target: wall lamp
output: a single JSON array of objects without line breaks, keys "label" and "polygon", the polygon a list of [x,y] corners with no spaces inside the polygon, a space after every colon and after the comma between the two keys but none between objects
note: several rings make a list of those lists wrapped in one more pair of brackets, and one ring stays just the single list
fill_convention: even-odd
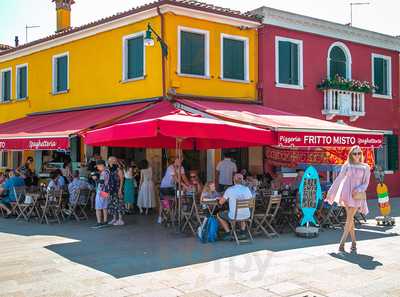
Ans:
[{"label": "wall lamp", "polygon": [[151,47],[154,46],[155,43],[153,38],[152,36],[152,32],[156,37],[157,41],[159,42],[161,46],[163,58],[168,56],[168,47],[164,40],[159,36],[151,26],[149,23],[147,26],[147,28],[144,41],[145,46]]}]

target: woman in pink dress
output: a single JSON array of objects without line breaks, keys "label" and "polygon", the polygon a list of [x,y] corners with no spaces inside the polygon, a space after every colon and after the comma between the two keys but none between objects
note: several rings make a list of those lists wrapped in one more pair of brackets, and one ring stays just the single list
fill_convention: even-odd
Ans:
[{"label": "woman in pink dress", "polygon": [[359,146],[353,146],[350,150],[347,161],[345,163],[342,167],[340,173],[329,190],[326,199],[330,204],[336,202],[341,206],[345,207],[346,213],[346,221],[343,234],[340,241],[339,250],[341,252],[345,252],[345,243],[350,233],[352,241],[351,251],[355,253],[357,251],[356,246],[356,239],[354,225],[354,217],[357,211],[359,211],[364,214],[368,213],[367,201],[364,199],[361,200],[352,198],[358,192],[366,192],[370,178],[370,169],[368,165],[364,163],[364,158],[362,150]]}]

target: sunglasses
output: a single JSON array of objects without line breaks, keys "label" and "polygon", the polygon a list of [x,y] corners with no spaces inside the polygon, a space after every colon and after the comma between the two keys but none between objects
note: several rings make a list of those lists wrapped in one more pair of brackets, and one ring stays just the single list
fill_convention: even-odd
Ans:
[{"label": "sunglasses", "polygon": [[360,152],[353,152],[352,155],[355,156],[360,156],[363,154]]},{"label": "sunglasses", "polygon": [[197,178],[197,176],[190,176],[190,178]]}]

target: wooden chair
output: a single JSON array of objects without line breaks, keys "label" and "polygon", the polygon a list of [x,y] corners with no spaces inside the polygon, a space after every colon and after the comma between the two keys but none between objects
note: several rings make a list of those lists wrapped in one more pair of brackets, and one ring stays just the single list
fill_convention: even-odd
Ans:
[{"label": "wooden chair", "polygon": [[279,209],[281,202],[281,195],[277,195],[275,196],[271,196],[268,203],[266,210],[263,212],[255,212],[254,215],[255,231],[255,233],[262,231],[269,239],[274,236],[278,236],[278,233],[272,225],[273,221],[274,221]]},{"label": "wooden chair", "polygon": [[13,187],[13,190],[15,198],[15,214],[17,215],[16,220],[17,220],[22,217],[23,218],[27,221],[29,220],[28,215],[29,210],[32,205],[27,203],[25,203],[26,191],[26,187],[24,186],[21,186],[17,187]]},{"label": "wooden chair", "polygon": [[85,211],[85,209],[90,200],[93,195],[94,191],[93,191],[89,189],[80,189],[75,192],[75,196],[73,200],[75,202],[69,204],[70,209],[69,209],[67,218],[71,218],[73,216],[77,221],[84,220],[88,220],[88,217]]},{"label": "wooden chair", "polygon": [[183,220],[182,231],[183,232],[185,231],[188,226],[194,235],[196,235],[196,231],[195,231],[197,227],[201,223],[199,215],[198,208],[196,202],[196,196],[193,192],[193,195],[187,196],[185,197],[186,201],[185,205],[182,208],[182,212],[181,210]]},{"label": "wooden chair", "polygon": [[[238,245],[243,242],[249,242],[249,239],[239,240],[236,229],[237,223],[241,224],[243,221],[245,224],[245,230],[248,234],[251,242],[253,241],[253,238],[251,232],[251,228],[253,220],[254,213],[255,207],[255,200],[256,199],[252,198],[251,199],[241,200],[236,200],[236,205],[235,214],[233,219],[229,221],[231,226],[231,231],[235,240]],[[238,219],[237,215],[239,210],[241,210],[242,209],[249,209],[250,211],[250,217],[245,219]]]},{"label": "wooden chair", "polygon": [[62,223],[61,219],[65,219],[62,213],[62,209],[63,191],[61,190],[54,190],[52,191],[47,191],[46,196],[45,204],[41,206],[42,210],[42,217],[40,221],[41,224],[44,221],[48,224],[53,221],[57,221],[60,225]]}]

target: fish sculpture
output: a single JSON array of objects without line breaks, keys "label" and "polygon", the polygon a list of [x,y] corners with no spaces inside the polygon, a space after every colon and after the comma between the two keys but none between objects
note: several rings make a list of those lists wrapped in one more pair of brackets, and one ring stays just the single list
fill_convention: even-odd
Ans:
[{"label": "fish sculpture", "polygon": [[304,174],[301,182],[299,187],[300,201],[300,207],[303,214],[303,217],[300,224],[302,226],[309,223],[317,224],[314,217],[314,214],[317,208],[319,201],[322,200],[322,192],[318,172],[313,166],[309,166],[306,170]]}]

